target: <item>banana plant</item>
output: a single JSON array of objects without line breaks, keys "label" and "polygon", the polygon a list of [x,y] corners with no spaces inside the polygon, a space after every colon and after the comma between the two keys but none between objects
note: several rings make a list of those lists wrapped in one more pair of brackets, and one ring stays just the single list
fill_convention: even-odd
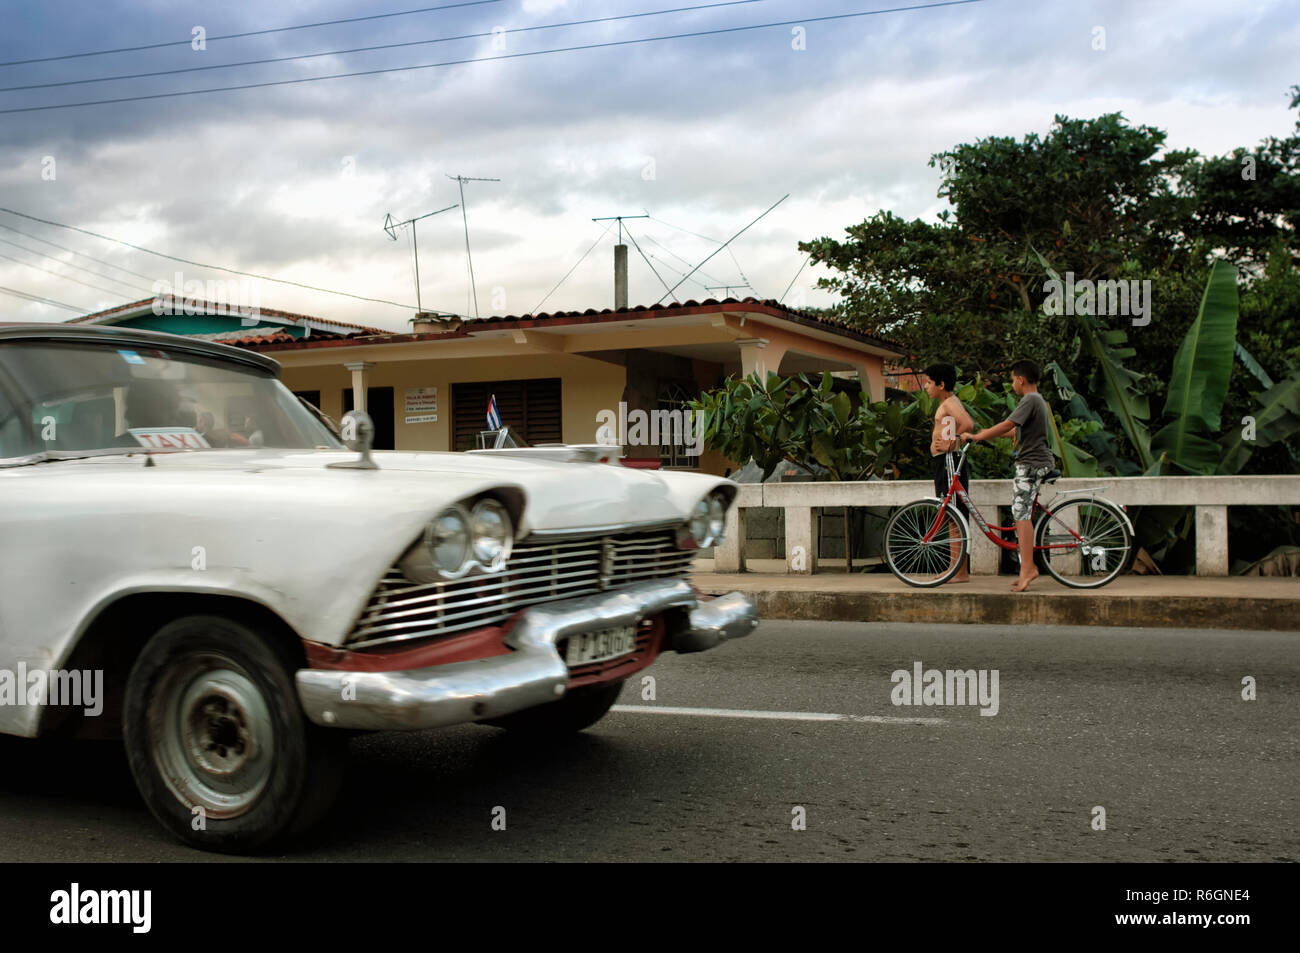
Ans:
[{"label": "banana plant", "polygon": [[[1125,433],[1136,452],[1142,471],[1150,471],[1155,462],[1151,452],[1151,439],[1147,423],[1150,417],[1149,399],[1135,389],[1142,376],[1123,367],[1123,360],[1135,356],[1136,350],[1128,344],[1126,333],[1121,329],[1103,329],[1091,315],[1075,314],[1080,323],[1083,343],[1096,360],[1101,373],[1103,396],[1112,413],[1118,418]],[[1064,286],[1064,282],[1040,253],[1031,248],[1050,278]]]},{"label": "banana plant", "polygon": [[[1217,472],[1228,474],[1240,472],[1255,449],[1266,447],[1285,441],[1300,431],[1300,371],[1296,371],[1282,381],[1271,386],[1256,398],[1260,404],[1259,412],[1243,419],[1240,426],[1233,425],[1221,440],[1222,455]],[[1299,470],[1300,464],[1292,458]]]},{"label": "banana plant", "polygon": [[1163,455],[1175,470],[1193,474],[1209,475],[1218,471],[1223,448],[1204,434],[1219,432],[1221,411],[1226,398],[1237,346],[1236,337],[1238,314],[1237,274],[1234,265],[1216,260],[1208,278],[1197,314],[1175,356],[1163,414],[1169,421],[1151,440],[1152,451]]}]

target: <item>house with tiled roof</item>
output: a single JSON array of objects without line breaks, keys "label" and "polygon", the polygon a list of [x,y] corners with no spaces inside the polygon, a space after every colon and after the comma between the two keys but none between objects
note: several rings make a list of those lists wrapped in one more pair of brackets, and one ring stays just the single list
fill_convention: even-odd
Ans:
[{"label": "house with tiled roof", "polygon": [[252,317],[232,308],[194,306],[188,315],[173,302],[158,316],[151,300],[76,319],[80,323],[112,323],[201,336],[265,353],[280,362],[285,385],[335,419],[354,408],[365,409],[374,420],[376,449],[463,451],[475,447],[493,396],[502,421],[530,443],[618,443],[627,456],[667,466],[722,473],[735,464],[711,453],[692,454],[682,438],[636,427],[637,420],[665,422],[687,402],[731,375],[840,372],[843,386],[860,387],[865,399],[884,399],[884,365],[904,355],[900,346],[829,318],[794,310],[771,300],[731,299],[469,319],[420,314],[409,331],[398,332],[261,308]]},{"label": "house with tiled roof", "polygon": [[237,344],[268,343],[306,339],[312,336],[335,338],[358,334],[382,334],[381,329],[302,314],[252,306],[245,302],[224,302],[180,295],[163,294],[72,319],[66,323],[108,325],[161,331]]}]

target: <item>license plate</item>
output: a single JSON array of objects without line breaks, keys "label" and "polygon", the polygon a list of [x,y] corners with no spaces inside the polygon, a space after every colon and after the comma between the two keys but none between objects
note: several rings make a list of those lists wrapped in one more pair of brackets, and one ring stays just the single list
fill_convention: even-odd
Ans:
[{"label": "license plate", "polygon": [[579,666],[604,661],[631,653],[635,648],[635,626],[630,625],[600,630],[590,633],[570,636],[567,642],[566,663],[569,667]]}]

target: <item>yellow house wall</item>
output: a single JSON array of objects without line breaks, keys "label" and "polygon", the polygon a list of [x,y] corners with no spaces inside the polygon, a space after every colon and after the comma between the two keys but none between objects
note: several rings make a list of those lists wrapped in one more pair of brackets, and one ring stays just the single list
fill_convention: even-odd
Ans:
[{"label": "yellow house wall", "polygon": [[[394,439],[398,450],[449,450],[451,446],[451,388],[454,383],[560,377],[561,381],[562,440],[569,443],[594,443],[598,410],[617,409],[624,388],[625,372],[621,366],[572,355],[550,354],[525,356],[377,362],[367,371],[368,387],[393,387],[395,410]],[[351,389],[351,373],[340,363],[326,366],[283,367],[282,380],[292,390],[321,390],[322,411],[337,420],[342,414],[344,389]],[[438,387],[437,422],[405,424],[404,401],[405,389]]]}]

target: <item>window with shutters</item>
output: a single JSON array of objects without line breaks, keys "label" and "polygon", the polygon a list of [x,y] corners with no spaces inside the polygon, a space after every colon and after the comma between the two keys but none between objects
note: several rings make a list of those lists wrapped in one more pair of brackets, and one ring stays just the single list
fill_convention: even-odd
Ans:
[{"label": "window with shutters", "polygon": [[531,445],[562,442],[561,381],[557,378],[507,381],[460,383],[452,384],[453,449],[460,451],[474,449],[477,445],[478,434],[487,428],[488,402],[494,394],[502,425],[508,425]]},{"label": "window with shutters", "polygon": [[657,409],[665,414],[660,418],[660,456],[662,469],[698,469],[700,456],[687,453],[689,446],[693,446],[694,435],[693,430],[686,422],[692,418],[685,416],[691,413],[685,402],[696,398],[691,385],[676,381],[661,381],[657,403]]}]

